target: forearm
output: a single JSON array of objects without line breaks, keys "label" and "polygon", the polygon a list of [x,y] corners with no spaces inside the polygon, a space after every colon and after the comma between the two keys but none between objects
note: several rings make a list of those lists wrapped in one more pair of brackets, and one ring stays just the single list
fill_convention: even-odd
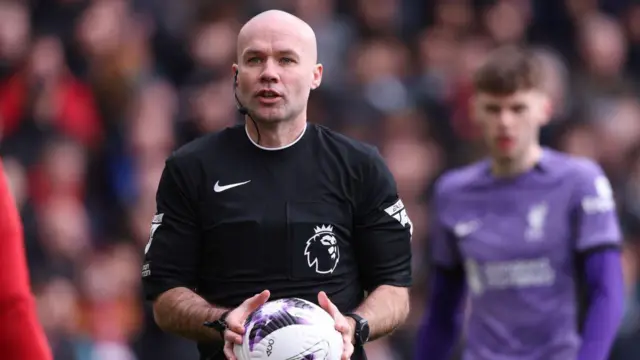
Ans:
[{"label": "forearm", "polygon": [[585,273],[587,280],[589,303],[582,334],[582,344],[578,360],[602,360],[607,359],[610,349],[615,339],[622,318],[624,301],[624,288],[620,255],[617,250],[606,250],[599,253],[589,255],[586,260]]},{"label": "forearm", "polygon": [[162,330],[196,341],[204,341],[221,340],[218,332],[202,325],[207,321],[213,321],[219,319],[223,313],[230,309],[219,308],[209,303],[204,299],[192,291],[183,287],[179,287],[167,291],[157,298],[153,305],[155,321]]},{"label": "forearm", "polygon": [[354,312],[366,319],[369,322],[370,332],[369,340],[371,341],[391,333],[404,322],[408,315],[410,306],[409,303],[409,293],[407,288],[398,287],[386,285],[382,285],[373,291]]},{"label": "forearm", "polygon": [[432,275],[433,283],[424,318],[417,334],[415,360],[431,359],[436,360],[443,360],[449,358],[460,335],[464,313],[462,306],[464,300],[465,286],[464,273],[462,269],[446,270],[435,268]]}]

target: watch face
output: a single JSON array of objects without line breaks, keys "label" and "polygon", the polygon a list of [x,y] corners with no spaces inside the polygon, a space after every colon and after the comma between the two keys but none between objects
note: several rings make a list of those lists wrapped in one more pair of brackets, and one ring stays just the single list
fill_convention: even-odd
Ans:
[{"label": "watch face", "polygon": [[365,323],[362,327],[360,336],[363,344],[369,340],[370,329],[368,323]]}]

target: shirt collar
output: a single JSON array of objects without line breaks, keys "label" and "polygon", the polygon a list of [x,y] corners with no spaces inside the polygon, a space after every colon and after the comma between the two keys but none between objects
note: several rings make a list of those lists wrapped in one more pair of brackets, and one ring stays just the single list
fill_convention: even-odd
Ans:
[{"label": "shirt collar", "polygon": [[[536,172],[546,172],[550,171],[552,166],[551,161],[552,163],[550,156],[549,149],[543,146],[540,157],[533,167],[529,170],[520,175],[523,175],[527,173]],[[491,160],[489,159],[484,162],[485,172],[487,176],[492,177],[491,166]]]}]

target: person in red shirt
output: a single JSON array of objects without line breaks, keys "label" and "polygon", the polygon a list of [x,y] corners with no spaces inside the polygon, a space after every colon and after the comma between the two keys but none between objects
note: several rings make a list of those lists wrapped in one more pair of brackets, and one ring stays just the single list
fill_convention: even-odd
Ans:
[{"label": "person in red shirt", "polygon": [[30,290],[29,276],[24,248],[23,231],[19,215],[13,197],[10,192],[8,184],[1,161],[0,162],[0,325],[0,353],[3,360],[52,360],[52,355],[45,334],[37,318],[34,299]]}]

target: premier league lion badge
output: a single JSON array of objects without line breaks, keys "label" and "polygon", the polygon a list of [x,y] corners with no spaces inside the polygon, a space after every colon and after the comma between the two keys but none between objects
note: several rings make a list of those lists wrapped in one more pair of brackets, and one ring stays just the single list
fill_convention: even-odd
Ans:
[{"label": "premier league lion badge", "polygon": [[308,266],[315,269],[316,273],[321,274],[329,274],[334,271],[339,261],[339,249],[335,235],[333,232],[333,226],[329,225],[324,225],[314,228],[315,235],[312,236],[307,242],[304,253],[306,255]]}]

